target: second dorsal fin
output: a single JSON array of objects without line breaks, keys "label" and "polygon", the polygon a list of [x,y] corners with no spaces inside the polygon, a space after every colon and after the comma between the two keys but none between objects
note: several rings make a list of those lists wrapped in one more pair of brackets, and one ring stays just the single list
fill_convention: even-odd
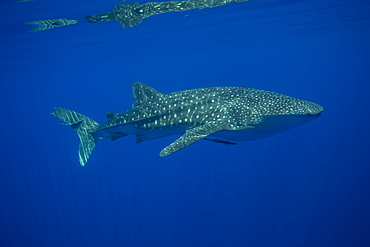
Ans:
[{"label": "second dorsal fin", "polygon": [[119,114],[117,113],[111,112],[107,112],[106,115],[108,121],[115,117],[115,116]]}]

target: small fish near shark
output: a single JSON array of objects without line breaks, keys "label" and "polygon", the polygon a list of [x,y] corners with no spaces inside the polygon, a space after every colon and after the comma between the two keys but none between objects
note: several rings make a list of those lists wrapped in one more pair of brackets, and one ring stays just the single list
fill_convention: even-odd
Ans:
[{"label": "small fish near shark", "polygon": [[229,141],[216,138],[215,139],[213,138],[208,138],[204,137],[203,140],[211,141],[216,143],[225,144],[226,146],[231,145],[237,145],[237,143]]},{"label": "small fish near shark", "polygon": [[319,117],[323,111],[323,107],[315,103],[272,92],[256,89],[236,87],[217,87],[194,89],[164,94],[142,83],[136,82],[132,87],[134,98],[132,108],[121,113],[107,112],[107,123],[102,125],[86,116],[71,110],[56,107],[51,114],[62,120],[76,131],[80,139],[79,154],[79,160],[82,167],[86,164],[94,148],[101,139],[109,139],[114,140],[129,135],[136,135],[136,143],[152,139],[173,135],[183,135],[161,151],[159,156],[167,156],[184,148],[208,136],[216,137],[234,141],[245,141],[261,139],[290,129],[306,123]]}]

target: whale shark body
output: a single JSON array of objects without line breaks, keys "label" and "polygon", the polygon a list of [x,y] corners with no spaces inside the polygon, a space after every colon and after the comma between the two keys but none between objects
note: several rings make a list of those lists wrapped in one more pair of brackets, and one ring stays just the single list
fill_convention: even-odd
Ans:
[{"label": "whale shark body", "polygon": [[80,139],[79,154],[79,160],[82,167],[86,164],[92,152],[99,140],[104,139],[114,140],[129,135],[136,135],[136,143],[151,139],[172,135],[182,135],[180,137],[161,151],[159,156],[167,156],[184,148],[205,137],[210,136],[236,141],[245,141],[261,139],[290,129],[308,122],[321,115],[323,107],[315,103],[272,92],[255,89],[235,87],[214,87],[188,90],[164,94],[144,84],[137,82],[132,86],[134,97],[132,108],[121,113],[107,112],[107,124],[100,125],[89,117],[68,109],[56,107],[51,114],[62,120],[76,131]]}]

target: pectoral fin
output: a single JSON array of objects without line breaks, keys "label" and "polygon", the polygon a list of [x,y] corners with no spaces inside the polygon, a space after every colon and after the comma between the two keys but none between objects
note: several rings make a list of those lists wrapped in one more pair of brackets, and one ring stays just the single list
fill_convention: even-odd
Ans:
[{"label": "pectoral fin", "polygon": [[187,130],[185,134],[172,143],[168,146],[163,149],[160,153],[160,156],[167,156],[184,148],[205,137],[209,135],[219,131],[224,130],[224,123],[221,121],[217,121],[213,122],[210,122],[200,126]]}]

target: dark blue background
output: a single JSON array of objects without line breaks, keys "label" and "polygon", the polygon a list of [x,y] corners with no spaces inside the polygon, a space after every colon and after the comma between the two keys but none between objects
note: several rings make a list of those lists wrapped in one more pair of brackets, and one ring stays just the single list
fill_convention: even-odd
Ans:
[{"label": "dark blue background", "polygon": [[[134,28],[122,29],[117,22],[90,24],[83,19],[85,15],[104,13],[113,9],[114,0],[39,0],[26,3],[2,1],[0,5],[0,67],[1,140],[0,159],[0,246],[76,246],[211,247],[280,246],[286,247],[307,246],[370,246],[370,130],[369,80],[370,76],[370,1],[339,1],[329,0],[283,1],[261,0],[230,4],[216,8],[164,14],[150,17]],[[273,91],[319,103],[325,107],[325,113],[315,121],[285,133],[259,141],[241,143],[236,146],[228,146],[202,141],[168,157],[158,157],[159,151],[178,137],[173,136],[136,144],[131,136],[113,142],[101,141],[86,167],[79,166],[77,153],[78,137],[72,129],[57,124],[59,120],[49,115],[55,106],[68,108],[82,113],[104,124],[107,111],[121,112],[129,108],[133,101],[130,85],[136,81],[143,82],[164,93],[201,87],[222,86],[243,86]],[[78,24],[35,33],[26,32],[32,28],[23,24],[28,21],[55,18],[78,19]]]}]

